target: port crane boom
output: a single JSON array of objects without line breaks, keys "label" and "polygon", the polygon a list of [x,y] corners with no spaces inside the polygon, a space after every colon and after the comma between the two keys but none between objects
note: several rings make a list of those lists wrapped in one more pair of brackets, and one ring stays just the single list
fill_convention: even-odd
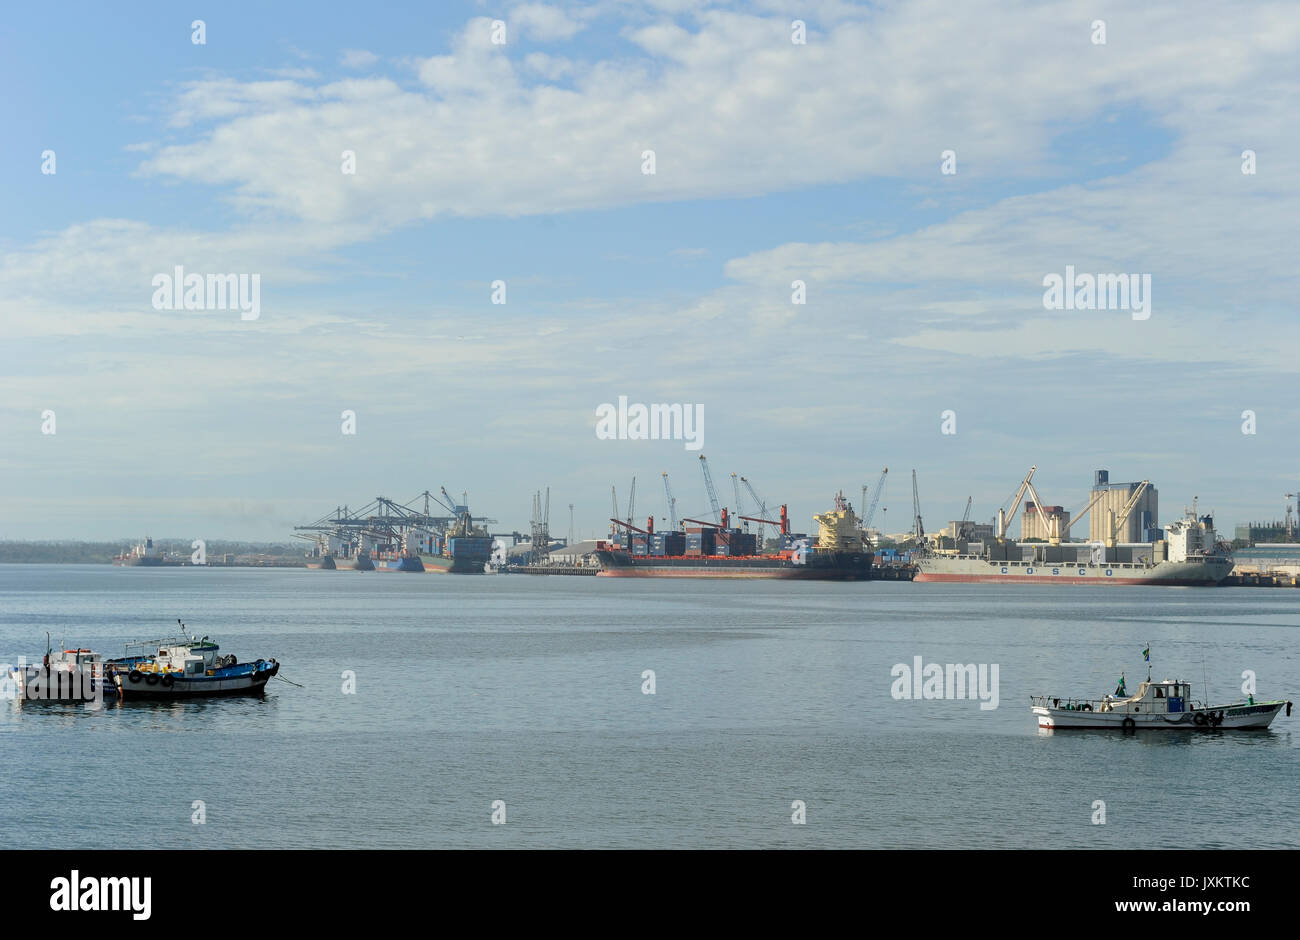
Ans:
[{"label": "port crane boom", "polygon": [[914,518],[914,535],[919,546],[923,544],[924,540],[924,531],[920,507],[916,473],[915,469],[912,469],[912,476],[913,506]]},{"label": "port crane boom", "polygon": [[[884,467],[877,483],[874,495],[862,518],[862,527],[865,531],[870,524],[882,494],[888,471],[888,467]],[[863,504],[866,505],[866,488],[864,485],[863,492]]]}]

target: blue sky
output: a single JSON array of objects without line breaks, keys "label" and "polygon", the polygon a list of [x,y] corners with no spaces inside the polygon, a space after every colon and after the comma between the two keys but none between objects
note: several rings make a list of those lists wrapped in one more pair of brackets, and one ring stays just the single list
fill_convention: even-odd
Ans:
[{"label": "blue sky", "polygon": [[[929,527],[959,516],[969,494],[976,518],[991,517],[1032,463],[1045,501],[1082,504],[1094,467],[1158,485],[1164,522],[1195,496],[1231,523],[1280,516],[1283,493],[1299,490],[1295,454],[1297,144],[1293,120],[1300,25],[1288,5],[1048,3],[712,3],[599,0],[593,3],[237,4],[182,15],[166,4],[10,8],[0,20],[5,126],[0,252],[0,538],[117,538],[141,534],[276,539],[335,505],[447,486],[510,529],[526,524],[531,491],[547,485],[585,533],[604,529],[610,486],[638,477],[643,511],[664,512],[659,472],[669,470],[684,511],[706,506],[696,458],[678,442],[596,440],[595,407],[608,401],[703,403],[705,451],[720,483],[741,472],[804,526],[841,486],[851,496],[889,464],[891,529],[911,515],[907,471],[916,466]],[[259,273],[263,313],[251,323],[228,311],[154,311],[150,278],[180,263],[189,271]],[[1150,320],[1113,310],[1044,310],[1042,278],[1069,265],[1081,271],[1150,273],[1154,287]],[[339,433],[344,408],[358,412],[357,436]],[[808,23],[807,45],[789,42],[795,16]],[[507,281],[508,303],[490,304],[493,280]],[[790,303],[793,279],[808,283],[808,303]],[[939,172],[944,149],[957,151],[957,174]],[[640,173],[642,150],[656,151],[656,175]],[[944,410],[957,412],[957,434],[939,433]],[[207,44],[191,43],[193,18],[205,19]],[[42,151],[56,151],[57,174],[40,173]],[[1257,174],[1241,173],[1243,149],[1257,152]],[[343,149],[356,153],[356,175],[339,172]],[[493,19],[506,22],[506,44],[489,42]],[[1091,42],[1093,20],[1106,20],[1107,44]],[[57,413],[57,434],[40,433],[45,409]],[[1257,434],[1240,433],[1245,409],[1257,413]]]}]

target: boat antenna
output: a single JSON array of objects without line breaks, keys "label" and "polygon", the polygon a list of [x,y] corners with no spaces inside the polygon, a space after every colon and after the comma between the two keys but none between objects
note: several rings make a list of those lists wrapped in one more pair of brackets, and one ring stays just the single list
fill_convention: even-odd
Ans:
[{"label": "boat antenna", "polygon": [[1203,690],[1205,697],[1204,704],[1208,704],[1209,700],[1208,693],[1208,681],[1205,664],[1204,655],[1202,656],[1203,674]]},{"label": "boat antenna", "polygon": [[1151,645],[1148,640],[1146,651],[1148,655],[1146,656],[1148,667],[1148,682],[1152,681],[1151,680],[1151,668],[1149,654]]}]

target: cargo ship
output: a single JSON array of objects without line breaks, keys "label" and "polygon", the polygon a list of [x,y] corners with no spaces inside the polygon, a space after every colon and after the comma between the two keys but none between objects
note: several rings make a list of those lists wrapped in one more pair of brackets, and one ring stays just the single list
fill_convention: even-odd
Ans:
[{"label": "cargo ship", "polygon": [[436,573],[475,574],[485,573],[486,566],[491,557],[493,540],[487,530],[475,525],[467,507],[457,504],[456,520],[443,535],[430,537],[424,544],[428,546],[429,551],[421,551],[415,556],[425,571]]},{"label": "cargo ship", "polygon": [[136,544],[129,552],[125,552],[113,557],[112,564],[119,566],[146,566],[150,567],[173,566],[180,566],[183,561],[165,556],[160,550],[155,547],[151,537],[146,537],[145,542]]},{"label": "cargo ship", "polygon": [[836,495],[834,510],[813,516],[820,529],[813,540],[805,534],[791,534],[786,505],[781,505],[779,520],[740,517],[748,521],[779,526],[778,552],[762,553],[754,535],[731,526],[727,508],[721,509],[719,524],[688,520],[699,524],[680,531],[654,533],[652,516],[643,530],[621,520],[610,520],[625,530],[607,542],[599,542],[595,553],[601,569],[598,576],[623,577],[770,578],[816,580],[868,580],[873,556],[863,538],[860,520],[842,493]]},{"label": "cargo ship", "polygon": [[1165,527],[1166,538],[1147,543],[1118,545],[1101,543],[1021,543],[993,538],[987,542],[958,542],[954,548],[932,548],[916,556],[916,582],[991,582],[1037,584],[1059,583],[1074,584],[1209,586],[1221,584],[1233,570],[1231,554],[1215,536],[1213,518],[1189,511],[1186,518]]}]

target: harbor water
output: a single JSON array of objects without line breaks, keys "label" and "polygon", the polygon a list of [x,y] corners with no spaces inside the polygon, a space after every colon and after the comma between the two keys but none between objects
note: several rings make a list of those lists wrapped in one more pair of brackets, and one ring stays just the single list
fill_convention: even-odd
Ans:
[{"label": "harbor water", "polygon": [[[1254,672],[1258,699],[1300,699],[1300,592],[1251,589],[563,578],[251,569],[6,565],[0,567],[0,662],[40,659],[46,640],[120,656],[125,642],[170,634],[178,617],[243,660],[275,657],[283,668],[265,697],[92,707],[0,701],[0,825],[27,847],[290,848],[695,848],[1300,848],[1300,712],[1262,732],[1039,732],[1028,708],[1031,693],[1096,698],[1114,690],[1122,669],[1131,692],[1146,675],[1142,650],[1150,645],[1152,677],[1191,680],[1195,699],[1241,701],[1244,671]],[[997,698],[900,698],[896,666],[911,666],[922,663],[983,665]]]}]

